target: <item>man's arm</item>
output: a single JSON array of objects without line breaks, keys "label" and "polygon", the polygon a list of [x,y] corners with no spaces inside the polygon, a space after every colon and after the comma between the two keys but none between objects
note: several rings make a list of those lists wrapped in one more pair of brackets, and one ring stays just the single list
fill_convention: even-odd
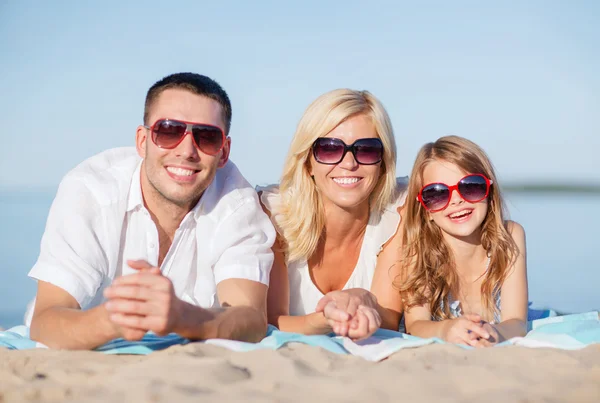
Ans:
[{"label": "man's arm", "polygon": [[52,348],[63,349],[92,349],[111,340],[122,336],[132,340],[142,338],[145,332],[133,329],[122,331],[109,320],[107,312],[103,305],[85,311],[81,310],[75,298],[61,288],[47,282],[39,281],[34,313],[30,330],[31,339],[38,341]]},{"label": "man's arm", "polygon": [[67,176],[61,183],[49,213],[45,231],[42,238],[40,256],[28,275],[38,281],[38,288],[30,332],[31,338],[54,348],[85,349],[93,348],[119,335],[109,324],[103,307],[82,311],[94,297],[106,273],[102,270],[108,266],[103,243],[102,218],[98,213],[98,206],[92,193],[81,180]]},{"label": "man's arm", "polygon": [[267,333],[266,307],[267,285],[244,279],[227,279],[217,284],[217,295],[221,304],[220,308],[202,308],[183,301],[176,296],[171,280],[163,276],[159,268],[153,267],[146,261],[128,261],[131,267],[140,271],[136,273],[116,279],[110,287],[105,290],[105,296],[110,300],[105,304],[110,321],[126,328],[145,332],[149,330],[159,335],[174,333],[193,340],[217,338],[254,342],[260,341]]},{"label": "man's arm", "polygon": [[212,338],[229,339],[250,342],[258,342],[265,337],[267,329],[266,300],[268,287],[261,283],[244,279],[227,279],[217,285],[217,294],[222,307],[218,308],[204,309],[186,303],[182,317],[182,323],[177,333],[187,338],[194,339],[205,339]]}]

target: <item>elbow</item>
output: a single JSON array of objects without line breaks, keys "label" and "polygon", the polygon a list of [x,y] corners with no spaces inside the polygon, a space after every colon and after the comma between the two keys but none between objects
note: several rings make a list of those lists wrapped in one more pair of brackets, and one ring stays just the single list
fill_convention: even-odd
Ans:
[{"label": "elbow", "polygon": [[41,314],[39,315],[35,315],[32,319],[29,332],[29,338],[32,340],[42,344],[52,349],[63,349],[67,347],[50,337],[43,323],[43,318]]}]

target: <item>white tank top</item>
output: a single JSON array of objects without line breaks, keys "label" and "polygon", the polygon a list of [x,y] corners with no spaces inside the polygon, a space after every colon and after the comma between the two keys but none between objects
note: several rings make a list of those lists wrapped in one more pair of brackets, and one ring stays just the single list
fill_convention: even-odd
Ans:
[{"label": "white tank top", "polygon": [[[357,263],[350,277],[342,289],[359,288],[370,290],[378,256],[386,242],[395,234],[400,222],[400,217],[397,208],[403,205],[405,201],[408,177],[397,178],[399,194],[397,200],[385,209],[380,217],[371,214],[366,230]],[[288,275],[290,294],[290,305],[289,309],[290,315],[296,316],[309,314],[314,312],[318,301],[325,295],[316,287],[311,278],[307,261],[303,260],[288,263]],[[265,187],[256,187],[257,192],[262,192],[261,200],[264,205],[271,213],[271,220],[280,236],[282,232],[278,226],[274,217],[279,209],[280,197],[278,184]]]}]

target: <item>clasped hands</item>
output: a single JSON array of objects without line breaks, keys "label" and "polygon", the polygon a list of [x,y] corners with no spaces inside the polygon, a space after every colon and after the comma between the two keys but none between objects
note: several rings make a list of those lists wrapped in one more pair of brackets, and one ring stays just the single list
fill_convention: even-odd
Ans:
[{"label": "clasped hands", "polygon": [[373,334],[381,325],[382,321],[381,317],[377,309],[378,305],[376,297],[369,291],[359,288],[345,290],[328,292],[319,302],[315,310],[317,312],[322,312],[328,324],[336,335],[342,336],[346,336],[354,340],[359,340],[367,338]]},{"label": "clasped hands", "polygon": [[447,341],[452,343],[463,344],[475,347],[489,347],[501,341],[501,336],[493,325],[484,321],[480,315],[471,313],[467,313],[457,318],[446,320],[442,332],[442,338]]},{"label": "clasped hands", "polygon": [[104,296],[108,300],[104,305],[118,338],[122,337],[128,340],[140,340],[149,330],[161,336],[177,331],[185,303],[176,296],[171,280],[164,276],[158,267],[154,267],[144,260],[128,260],[128,265],[139,272],[117,278],[104,292]]}]

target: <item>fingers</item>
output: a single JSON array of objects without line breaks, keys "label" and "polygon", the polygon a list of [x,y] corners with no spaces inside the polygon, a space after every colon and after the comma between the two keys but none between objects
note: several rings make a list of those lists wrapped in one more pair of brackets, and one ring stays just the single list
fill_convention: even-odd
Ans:
[{"label": "fingers", "polygon": [[146,287],[125,285],[114,285],[105,289],[103,293],[105,298],[109,299],[116,298],[122,298],[138,300],[149,300],[151,296],[152,292],[150,288]]},{"label": "fingers", "polygon": [[329,301],[324,308],[323,313],[326,318],[330,320],[341,322],[346,322],[350,319],[350,315],[345,310],[339,309],[334,301]]},{"label": "fingers", "polygon": [[121,299],[119,298],[108,301],[105,305],[106,310],[111,314],[118,313],[132,315],[145,316],[153,314],[156,310],[157,307],[153,306],[145,301],[134,300],[128,299]]},{"label": "fingers", "polygon": [[160,336],[165,335],[169,333],[168,318],[156,316],[149,316],[131,315],[120,313],[112,313],[109,317],[111,321],[119,326],[134,329],[148,331],[152,331]]},{"label": "fingers", "polygon": [[111,288],[115,286],[129,285],[150,287],[151,288],[164,291],[168,291],[172,284],[170,280],[162,275],[158,275],[154,273],[150,272],[139,272],[134,274],[123,276],[116,278],[113,282]]},{"label": "fingers", "polygon": [[356,317],[358,324],[357,328],[349,332],[349,335],[352,339],[357,340],[363,339],[369,336],[369,319],[362,310],[356,312]]},{"label": "fingers", "polygon": [[465,329],[473,334],[477,337],[483,338],[484,339],[488,339],[490,336],[489,332],[484,329],[483,329],[482,325],[471,322],[465,322]]},{"label": "fingers", "polygon": [[353,317],[357,314],[358,309],[360,305],[360,301],[356,298],[352,297],[349,300],[346,310],[349,315]]},{"label": "fingers", "polygon": [[359,312],[363,312],[366,317],[367,317],[368,321],[368,332],[370,336],[378,330],[381,325],[381,318],[377,311],[361,306],[359,308]]},{"label": "fingers", "polygon": [[330,320],[328,320],[328,323],[332,329],[332,330],[336,335],[345,337],[348,336],[349,328],[349,324],[347,321],[341,322]]},{"label": "fingers", "polygon": [[122,337],[127,340],[132,341],[137,341],[142,339],[146,333],[146,331],[144,330],[128,328],[123,328],[121,331]]},{"label": "fingers", "polygon": [[120,326],[140,330],[149,330],[149,321],[147,316],[133,315],[126,314],[122,313],[111,313],[109,317],[112,322]]},{"label": "fingers", "polygon": [[320,312],[324,311],[325,307],[328,303],[333,301],[330,297],[326,295],[319,300],[315,309],[315,312]]},{"label": "fingers", "polygon": [[145,260],[127,260],[127,263],[131,268],[142,271],[140,270],[150,271],[154,269],[158,270],[160,273],[160,269],[151,265],[150,263]]}]

